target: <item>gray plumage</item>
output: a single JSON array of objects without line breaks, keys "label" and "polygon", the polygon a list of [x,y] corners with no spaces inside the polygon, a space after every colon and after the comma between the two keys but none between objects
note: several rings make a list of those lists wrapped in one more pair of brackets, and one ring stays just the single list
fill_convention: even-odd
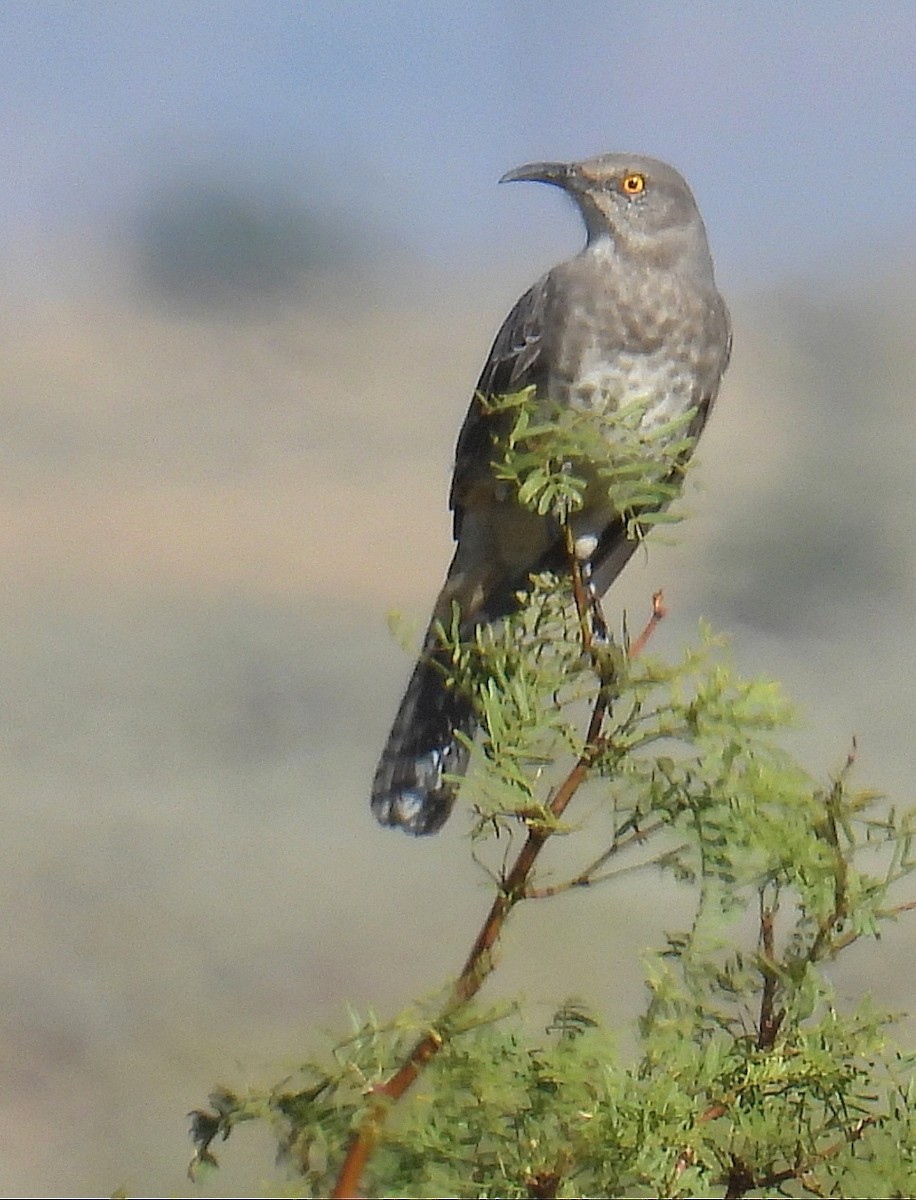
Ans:
[{"label": "gray plumage", "polygon": [[[613,410],[631,401],[648,401],[643,424],[662,424],[693,408],[690,433],[698,435],[708,417],[729,359],[731,339],[728,311],[717,290],[704,226],[689,188],[676,169],[641,155],[610,154],[577,163],[534,163],[507,173],[501,182],[529,180],[558,185],[574,199],[586,223],[587,243],[578,256],[553,268],[518,300],[497,335],[458,438],[451,493],[456,551],[434,610],[423,648],[381,756],[373,784],[371,806],[378,820],[417,835],[438,831],[450,813],[456,795],[442,774],[463,774],[468,753],[455,736],[457,730],[471,736],[477,726],[471,700],[449,687],[440,664],[434,623],[449,620],[455,602],[465,629],[506,616],[531,572],[564,564],[557,522],[525,510],[492,472],[494,417],[484,413],[477,396],[510,395],[530,386],[553,404]],[[599,594],[610,586],[635,548],[603,490],[595,487],[573,520],[573,530]]]}]

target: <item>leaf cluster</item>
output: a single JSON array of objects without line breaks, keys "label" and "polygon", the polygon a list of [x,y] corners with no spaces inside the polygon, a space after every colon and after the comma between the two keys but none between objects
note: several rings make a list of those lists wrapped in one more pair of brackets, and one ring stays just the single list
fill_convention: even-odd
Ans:
[{"label": "leaf cluster", "polygon": [[721,643],[707,633],[673,665],[607,648],[609,667],[598,676],[577,639],[577,625],[551,577],[540,577],[519,615],[463,644],[452,630],[455,677],[474,690],[485,728],[469,790],[478,812],[474,846],[500,852],[513,831],[548,823],[553,766],[583,753],[579,711],[598,686],[605,689],[610,714],[575,821],[558,830],[582,850],[581,867],[559,882],[530,881],[526,898],[541,901],[561,890],[590,887],[625,870],[666,871],[693,889],[689,922],[646,960],[647,999],[635,1062],[621,1063],[608,1032],[580,1006],[566,1004],[548,1031],[534,1037],[518,1015],[463,1008],[443,1017],[440,1005],[410,1011],[388,1025],[361,1020],[325,1061],[311,1063],[275,1087],[240,1095],[222,1088],[194,1119],[198,1168],[213,1164],[212,1144],[242,1121],[267,1120],[301,1196],[328,1194],[349,1136],[374,1112],[380,1086],[432,1021],[443,1046],[406,1101],[391,1112],[363,1182],[368,1194],[490,1196],[909,1195],[916,1191],[916,1125],[912,1063],[892,1047],[889,1017],[863,1003],[848,1013],[838,1006],[823,967],[860,937],[874,937],[900,910],[890,891],[913,871],[913,815],[888,811],[874,794],[850,788],[851,762],[822,787],[776,746],[773,736],[791,714],[773,683],[736,677]]},{"label": "leaf cluster", "polygon": [[596,495],[604,493],[633,541],[642,537],[652,525],[679,519],[666,511],[678,493],[685,468],[696,439],[693,432],[695,409],[662,421],[654,417],[648,399],[638,399],[612,410],[559,405],[537,397],[533,387],[508,396],[481,398],[480,402],[496,419],[494,470],[496,478],[510,485],[523,506],[543,516],[553,515],[560,523],[589,503],[596,504]]},{"label": "leaf cluster", "polygon": [[[913,871],[914,812],[899,813],[852,785],[853,754],[832,780],[818,782],[780,748],[776,737],[792,715],[774,683],[738,677],[722,642],[707,631],[673,663],[630,654],[626,629],[616,644],[584,635],[585,614],[571,606],[567,582],[547,573],[533,577],[516,614],[469,633],[457,611],[439,633],[443,670],[474,702],[482,730],[461,795],[475,813],[471,851],[493,882],[494,905],[459,980],[474,980],[387,1023],[353,1017],[351,1034],[273,1086],[240,1092],[222,1086],[192,1118],[195,1176],[217,1165],[212,1147],[243,1122],[267,1122],[298,1196],[330,1195],[354,1147],[366,1152],[353,1175],[366,1194],[462,1197],[916,1195],[916,1127],[913,1061],[892,1045],[893,1018],[864,1001],[848,1010],[838,1003],[824,967],[862,938],[872,938],[916,901],[900,902],[896,892]],[[494,964],[489,949],[516,903],[547,903],[560,892],[596,887],[625,873],[664,873],[678,882],[686,899],[665,944],[645,959],[646,999],[633,1058],[623,1062],[609,1033],[581,1002],[564,1001],[547,1030],[532,1033],[519,1010],[489,1012],[468,1001]],[[658,426],[638,403],[611,414],[546,407],[529,392],[488,403],[501,433],[494,445],[494,470],[525,506],[563,523],[603,488],[630,536],[638,537],[674,497],[691,447],[691,415]],[[563,837],[562,873],[549,854]]]},{"label": "leaf cluster", "polygon": [[[764,1052],[750,1036],[730,1036],[722,1028],[696,1033],[688,1006],[675,981],[665,983],[668,1004],[683,1004],[687,1028],[675,1037],[669,1019],[645,1030],[638,1061],[623,1065],[607,1030],[575,1004],[563,1007],[549,1028],[533,1036],[518,1017],[482,1015],[451,1036],[411,1097],[391,1118],[364,1180],[365,1194],[410,1197],[650,1196],[679,1197],[737,1195],[908,1196],[916,1183],[916,1110],[911,1061],[888,1049],[888,1018],[864,1005],[843,1017],[830,1005]],[[421,1026],[414,1015],[385,1028],[370,1019],[332,1050],[332,1063],[311,1063],[270,1090],[239,1095],[224,1088],[210,1097],[215,1111],[195,1115],[199,1164],[215,1165],[209,1141],[248,1120],[266,1121],[276,1134],[279,1160],[296,1181],[293,1195],[328,1196],[349,1137],[368,1112],[372,1085],[380,1081]]]}]

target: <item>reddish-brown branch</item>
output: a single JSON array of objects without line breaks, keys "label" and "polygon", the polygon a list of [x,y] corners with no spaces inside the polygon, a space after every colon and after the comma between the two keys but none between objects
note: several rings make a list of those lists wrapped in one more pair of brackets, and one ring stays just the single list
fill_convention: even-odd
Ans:
[{"label": "reddish-brown branch", "polygon": [[[552,827],[538,826],[531,830],[493,903],[453,989],[443,1013],[444,1018],[474,997],[493,968],[492,952],[511,909],[524,895],[526,881],[541,851],[552,833]],[[442,1046],[443,1038],[432,1029],[414,1047],[406,1060],[390,1079],[373,1089],[374,1103],[350,1144],[332,1196],[338,1199],[356,1197],[364,1168],[378,1140],[389,1106],[403,1095]],[[606,701],[600,693],[592,713],[585,750],[547,806],[553,816],[559,819],[584,779],[600,746],[600,729],[606,710]]]},{"label": "reddish-brown branch", "polygon": [[727,1178],[724,1200],[739,1200],[750,1191],[762,1191],[769,1194],[794,1178],[806,1184],[807,1190],[818,1195],[823,1194],[815,1188],[815,1181],[809,1177],[816,1166],[825,1163],[862,1137],[867,1129],[877,1123],[878,1117],[873,1115],[862,1118],[841,1138],[821,1151],[812,1154],[809,1159],[801,1159],[793,1166],[755,1176],[746,1163],[734,1157],[732,1167]]},{"label": "reddish-brown branch", "polygon": [[360,1181],[365,1167],[378,1141],[389,1106],[398,1100],[410,1087],[426,1064],[435,1056],[442,1044],[442,1038],[432,1030],[416,1044],[405,1062],[389,1080],[373,1089],[374,1103],[350,1144],[331,1197],[345,1198],[358,1197]]},{"label": "reddish-brown branch", "polygon": [[638,638],[631,645],[628,652],[630,658],[634,658],[641,654],[658,625],[668,613],[664,603],[664,593],[660,590],[653,594],[652,601],[652,615]]},{"label": "reddish-brown branch", "polygon": [[[551,825],[532,826],[514,863],[505,878],[457,979],[442,1014],[443,1020],[475,996],[494,967],[492,952],[500,936],[507,916],[516,903],[525,897],[526,884],[537,858],[554,830]],[[373,1104],[350,1143],[331,1197],[337,1200],[357,1197],[364,1169],[379,1139],[390,1105],[399,1100],[441,1048],[444,1038],[433,1029],[417,1042],[400,1068],[384,1083],[373,1088]],[[595,700],[582,755],[550,800],[548,808],[553,818],[559,820],[578,789],[587,777],[594,760],[601,750],[601,729],[607,710],[608,700],[603,686]],[[575,599],[586,651],[591,649],[588,603],[579,563],[572,551],[569,557]],[[640,653],[664,613],[660,592],[653,599],[653,611],[645,630],[629,650],[631,658]],[[568,529],[566,542],[571,545]]]},{"label": "reddish-brown branch", "polygon": [[[601,856],[580,872],[577,876],[562,882],[537,888],[532,887],[526,888],[525,899],[546,899],[570,890],[588,887],[611,878],[611,874],[598,877],[597,872],[614,857],[636,843],[642,843],[659,831],[666,827],[665,822],[659,821],[643,828],[637,829],[625,837],[613,843]],[[615,878],[625,870],[633,870],[643,868],[646,863],[639,863],[614,873]]]},{"label": "reddish-brown branch", "polygon": [[760,1013],[758,1024],[757,1049],[770,1050],[774,1045],[785,1014],[783,1009],[776,1010],[775,1004],[778,980],[775,968],[774,914],[772,909],[766,906],[761,895],[760,908],[760,938],[762,950],[761,967],[763,982]]}]

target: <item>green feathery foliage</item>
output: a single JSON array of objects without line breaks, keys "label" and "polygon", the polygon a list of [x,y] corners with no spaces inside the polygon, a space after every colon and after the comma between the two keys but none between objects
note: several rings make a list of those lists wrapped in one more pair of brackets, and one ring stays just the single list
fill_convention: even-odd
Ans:
[{"label": "green feathery foliage", "polygon": [[[243,1094],[220,1087],[193,1119],[196,1173],[216,1165],[212,1146],[244,1121],[268,1122],[297,1196],[329,1195],[355,1131],[369,1132],[372,1148],[360,1186],[366,1195],[486,1197],[662,1196],[906,1196],[916,1194],[916,1088],[912,1059],[892,1043],[894,1018],[864,998],[852,1007],[839,1004],[824,968],[860,938],[879,939],[882,927],[915,904],[900,901],[899,885],[913,873],[914,811],[899,814],[874,793],[852,787],[852,756],[832,780],[820,785],[777,745],[791,714],[775,683],[736,676],[723,643],[708,632],[676,662],[628,655],[626,641],[583,648],[581,619],[562,580],[541,574],[515,615],[462,641],[458,614],[440,636],[451,657],[451,683],[473,694],[483,726],[462,795],[476,815],[470,847],[507,903],[548,903],[558,892],[592,887],[624,871],[668,872],[693,896],[672,918],[666,946],[645,956],[646,995],[635,1055],[622,1061],[611,1034],[583,1003],[557,998],[556,1018],[537,1036],[516,1006],[493,1012],[448,993],[385,1022],[353,1016],[350,1034],[285,1080]],[[567,516],[583,503],[578,460],[595,461],[579,415],[544,423],[524,396],[504,403],[513,420],[499,468],[533,509]],[[603,475],[626,521],[644,522],[646,508],[667,501],[686,448],[678,431],[667,429],[647,484],[645,436],[635,410],[613,426],[621,462]],[[508,843],[560,836],[579,863],[565,878],[542,886],[534,872],[508,897]],[[395,1103],[378,1091],[410,1056],[421,1038],[434,1048],[409,1091]],[[577,764],[584,778],[569,811],[556,817],[549,804]],[[597,703],[606,710],[598,740],[587,746],[584,731]]]},{"label": "green feathery foliage", "polygon": [[695,438],[691,434],[695,409],[663,422],[648,421],[649,401],[635,400],[614,411],[554,405],[536,397],[532,386],[511,396],[479,398],[494,424],[494,469],[496,477],[511,486],[524,508],[562,521],[583,507],[587,493],[593,501],[598,491],[608,493],[631,538],[641,538],[652,525],[679,519],[668,512],[668,505],[676,498]]}]

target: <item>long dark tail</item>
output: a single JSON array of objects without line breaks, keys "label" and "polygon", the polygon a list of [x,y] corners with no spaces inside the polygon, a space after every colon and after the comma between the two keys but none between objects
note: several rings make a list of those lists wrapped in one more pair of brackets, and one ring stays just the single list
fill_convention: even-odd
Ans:
[{"label": "long dark tail", "polygon": [[428,633],[424,651],[412,674],[375,773],[371,797],[372,811],[380,823],[401,828],[414,836],[436,833],[447,819],[454,804],[457,785],[443,781],[445,773],[460,775],[467,769],[468,751],[455,735],[459,732],[472,737],[477,724],[472,702],[449,684],[445,674],[435,661],[435,636]]},{"label": "long dark tail", "polygon": [[[371,808],[380,824],[401,828],[414,836],[436,833],[448,818],[454,804],[458,784],[443,781],[443,775],[461,776],[467,768],[468,750],[455,735],[459,732],[471,739],[479,726],[471,699],[453,687],[437,659],[442,653],[434,630],[437,620],[447,621],[454,602],[464,614],[467,597],[485,594],[485,602],[478,600],[462,629],[467,634],[475,626],[502,619],[516,610],[528,580],[528,571],[512,577],[492,579],[489,573],[461,572],[458,551],[435,607],[433,621],[425,638],[423,651],[411,677],[375,773],[371,797]],[[639,543],[627,540],[621,522],[615,522],[604,531],[591,561],[593,585],[599,594],[611,585]],[[534,565],[534,570],[562,571],[566,566],[566,549],[559,540]]]}]

